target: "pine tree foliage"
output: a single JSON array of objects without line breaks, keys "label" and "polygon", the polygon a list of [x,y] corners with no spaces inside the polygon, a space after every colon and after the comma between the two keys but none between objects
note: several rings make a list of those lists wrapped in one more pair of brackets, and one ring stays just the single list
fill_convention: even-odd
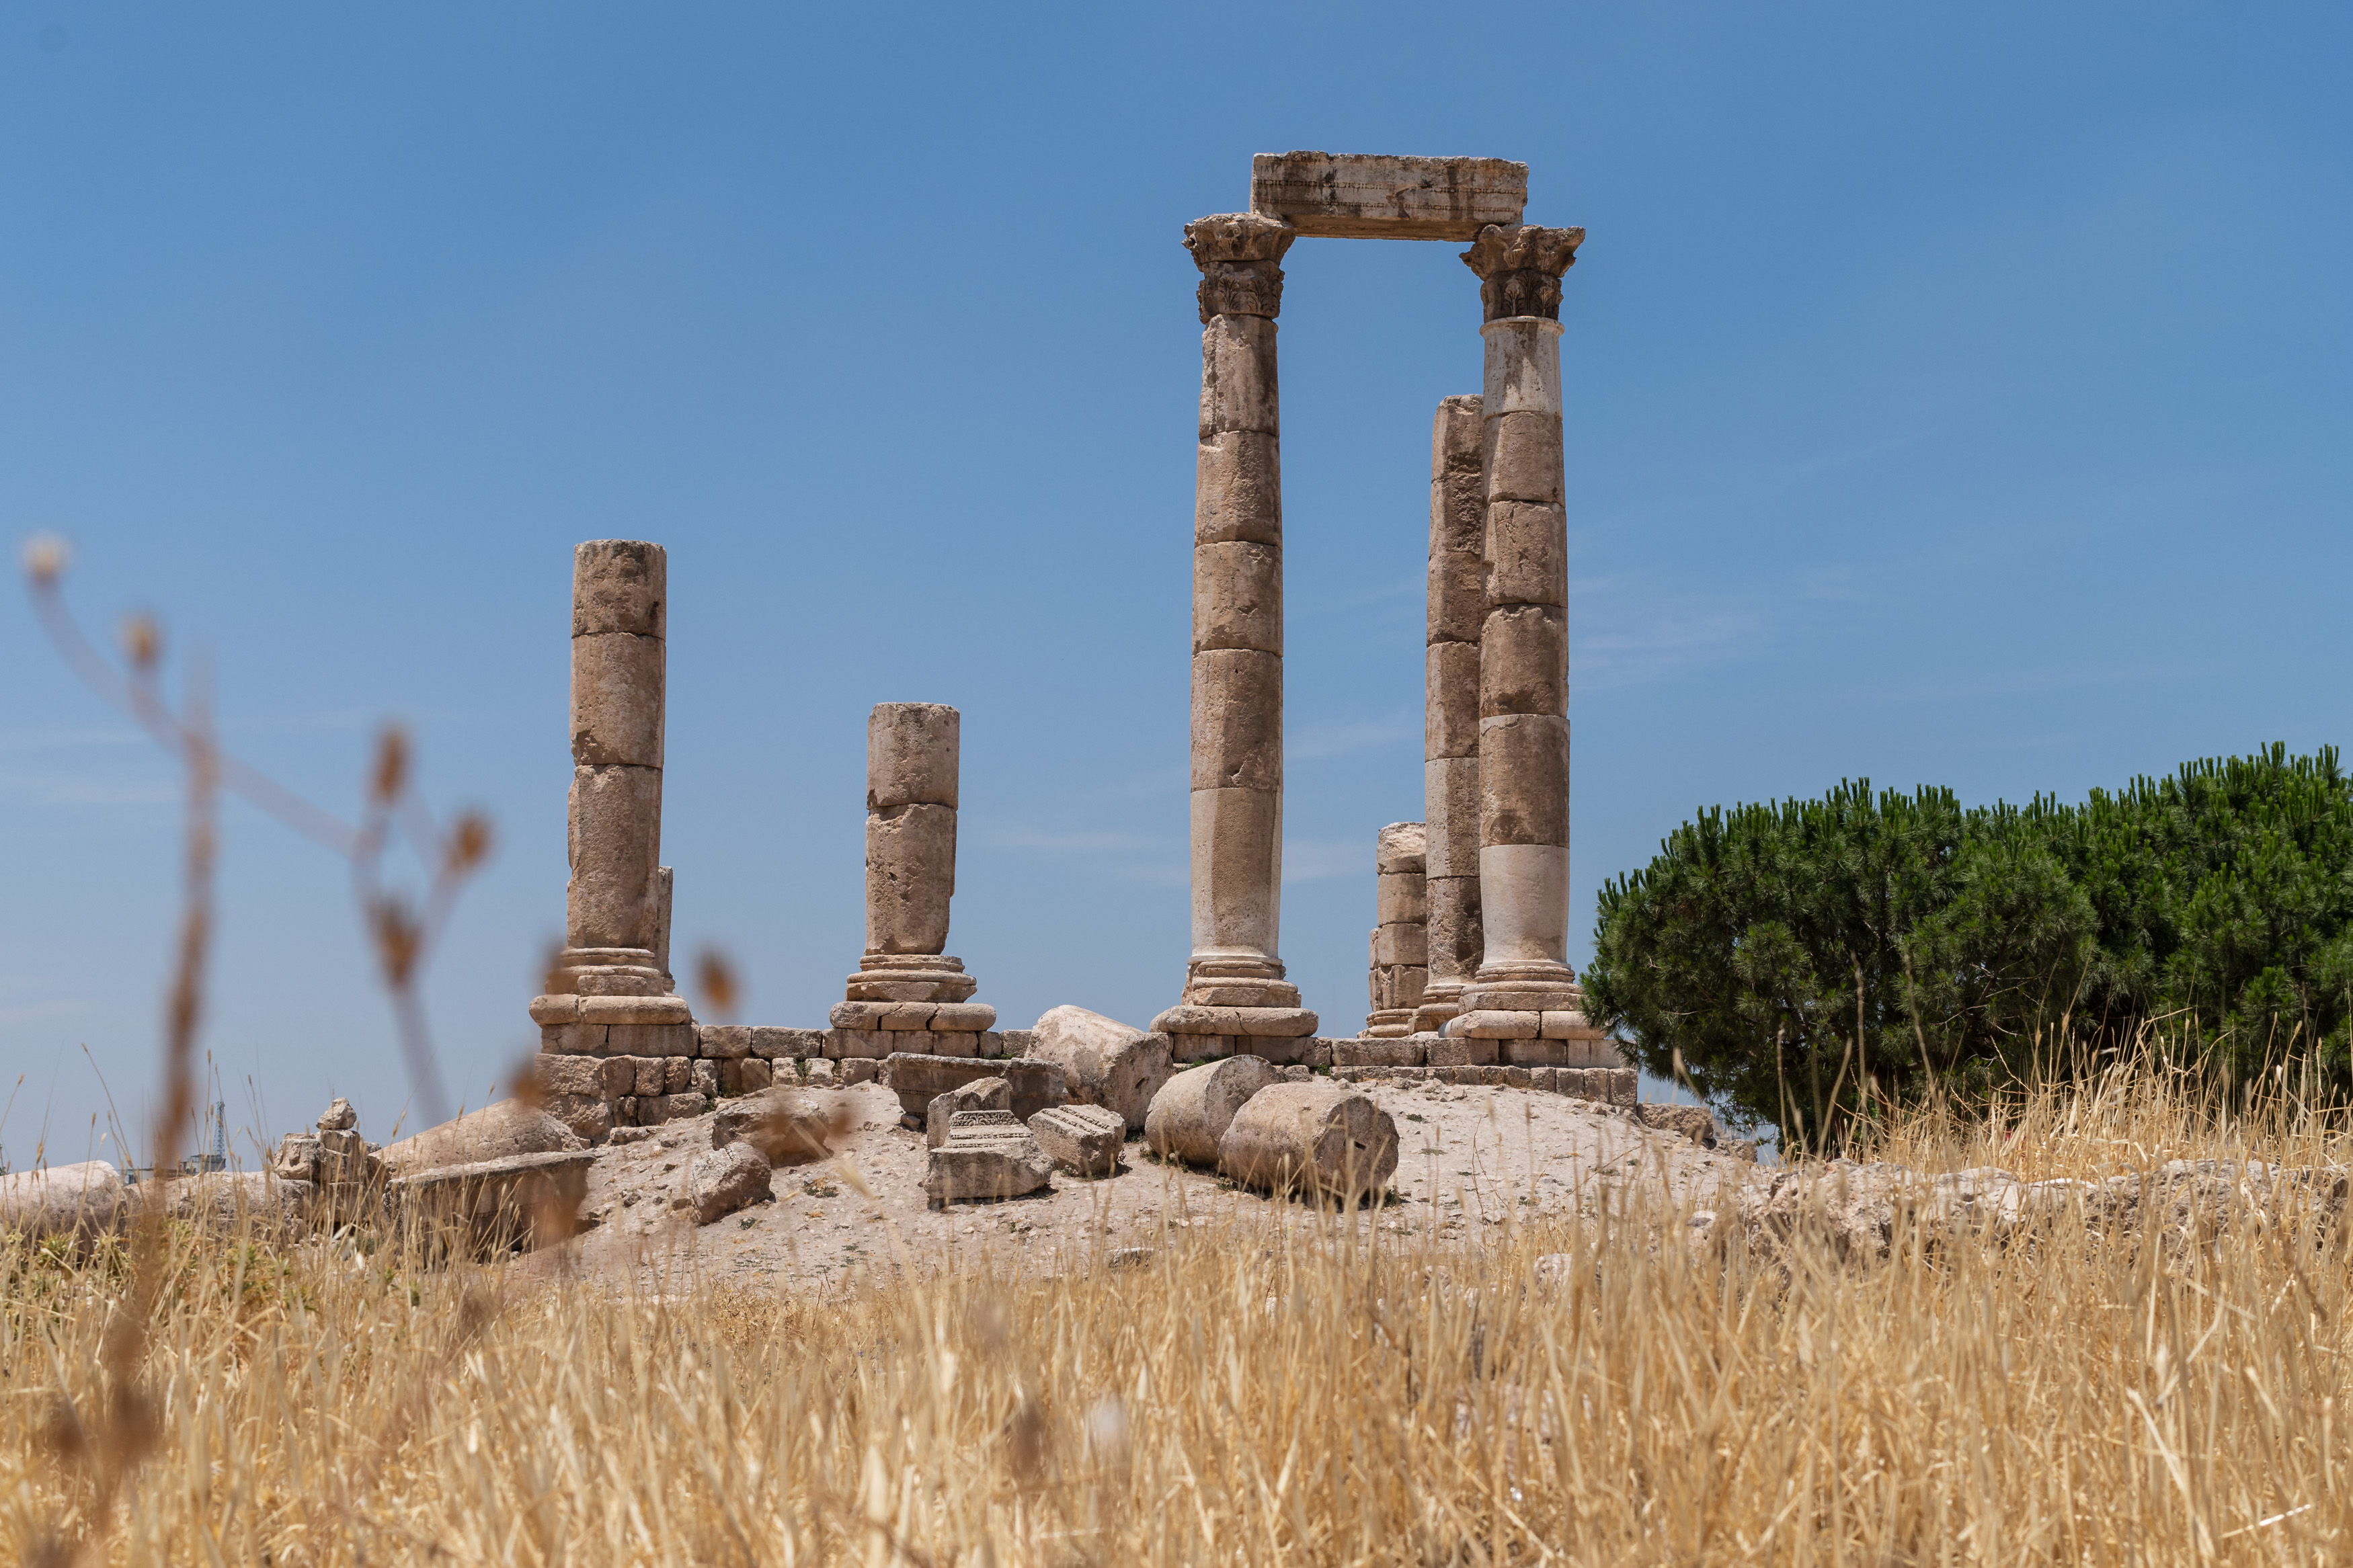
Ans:
[{"label": "pine tree foliage", "polygon": [[1586,988],[1597,1021],[1625,1033],[1651,1071],[1682,1071],[1697,1089],[1798,1141],[1819,1143],[1878,1097],[1918,1095],[1933,1082],[1966,1097],[2034,1068],[2066,1068],[2160,1022],[2212,1068],[2241,1076],[2295,1057],[2343,1081],[2353,1012],[2353,789],[2333,748],[2294,758],[2278,743],[2251,756],[2200,761],[2071,806],[2042,795],[2026,805],[1963,808],[1948,789],[1874,792],[1867,780],[1843,782],[1822,798],[1708,809],[1671,834],[1650,866],[1605,886]]}]

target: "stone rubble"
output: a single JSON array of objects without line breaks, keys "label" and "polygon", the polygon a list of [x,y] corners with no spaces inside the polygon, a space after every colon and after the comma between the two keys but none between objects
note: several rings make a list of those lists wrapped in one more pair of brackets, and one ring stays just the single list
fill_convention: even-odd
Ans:
[{"label": "stone rubble", "polygon": [[1012,1098],[1009,1084],[1003,1077],[988,1077],[966,1082],[938,1095],[929,1102],[925,1114],[926,1147],[935,1149],[946,1142],[954,1117],[960,1112],[985,1110],[1011,1110]]},{"label": "stone rubble", "polygon": [[1280,1192],[1293,1190],[1342,1199],[1358,1198],[1385,1189],[1398,1163],[1398,1138],[1394,1121],[1370,1097],[1332,1082],[1286,1083],[1270,1085],[1250,1097],[1235,1114],[1219,1142],[1220,1166],[1237,1184]]},{"label": "stone rubble", "polygon": [[1037,1021],[1032,1057],[1063,1068],[1069,1098],[1078,1103],[1100,1106],[1119,1116],[1130,1131],[1142,1131],[1153,1098],[1172,1072],[1171,1042],[1166,1035],[1139,1031],[1107,1016],[1070,1005],[1050,1009]]},{"label": "stone rubble", "polygon": [[1220,1143],[1236,1113],[1258,1092],[1285,1079],[1280,1070],[1254,1056],[1237,1056],[1176,1073],[1154,1097],[1145,1120],[1145,1135],[1148,1149],[1164,1159],[1176,1159],[1203,1168],[1215,1168],[1220,1156]]}]

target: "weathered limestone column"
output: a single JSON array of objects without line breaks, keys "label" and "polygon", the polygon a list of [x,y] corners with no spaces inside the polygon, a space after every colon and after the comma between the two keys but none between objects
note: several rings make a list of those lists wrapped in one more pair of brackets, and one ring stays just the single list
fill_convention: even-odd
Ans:
[{"label": "weathered limestone column", "polygon": [[1584,237],[1582,229],[1489,226],[1462,258],[1482,280],[1485,369],[1482,410],[1486,500],[1486,614],[1480,644],[1480,873],[1484,952],[1448,1035],[1500,1040],[1507,1060],[1534,1062],[1570,1061],[1600,1036],[1587,1026],[1567,952],[1569,857],[1569,773],[1565,498],[1558,315],[1562,278]]},{"label": "weathered limestone column", "polygon": [[1423,996],[1429,973],[1424,824],[1398,822],[1381,828],[1377,839],[1377,924],[1370,937],[1370,976],[1371,1007],[1361,1037],[1368,1038],[1401,1038],[1413,1033],[1416,1010]]},{"label": "weathered limestone column", "polygon": [[[667,973],[670,877],[659,862],[666,681],[666,552],[658,543],[592,540],[575,549],[571,650],[571,731],[574,769],[568,816],[570,879],[567,887],[566,943],[551,973],[552,991],[530,1005],[546,1052],[602,1057],[616,1051],[649,1058],[692,1055],[692,1015]],[[592,1137],[613,1124],[608,1095],[590,1091],[583,1086],[550,1095],[551,1107]]]},{"label": "weathered limestone column", "polygon": [[960,773],[960,713],[954,707],[927,703],[883,703],[873,708],[869,723],[865,886],[866,942],[860,970],[848,978],[845,1002],[833,1008],[830,1022],[838,1029],[882,1036],[889,1049],[925,1055],[974,1056],[978,1033],[994,1028],[995,1008],[967,1002],[978,984],[957,958],[944,955],[955,885]]},{"label": "weathered limestone column", "polygon": [[1440,401],[1433,421],[1427,595],[1425,766],[1428,984],[1413,1021],[1414,1033],[1438,1032],[1461,1011],[1461,993],[1482,957],[1479,869],[1479,659],[1484,605],[1486,501],[1480,396],[1452,396]]},{"label": "weathered limestone column", "polygon": [[1172,1034],[1179,1060],[1227,1055],[1237,1049],[1279,1054],[1315,1030],[1315,1016],[1300,1008],[1297,987],[1286,981],[1278,948],[1282,785],[1282,604],[1276,327],[1282,278],[1279,263],[1295,233],[1283,220],[1255,213],[1207,216],[1186,226],[1186,244],[1203,274],[1198,295],[1204,331],[1197,487],[1191,715],[1191,863],[1193,951],[1181,1002],[1155,1019],[1154,1030]]}]

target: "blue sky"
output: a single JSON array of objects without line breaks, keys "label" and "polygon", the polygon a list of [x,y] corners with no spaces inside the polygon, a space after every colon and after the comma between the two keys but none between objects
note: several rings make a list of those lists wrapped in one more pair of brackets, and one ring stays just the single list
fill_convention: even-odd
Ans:
[{"label": "blue sky", "polygon": [[[76,543],[69,596],[95,630],[142,606],[212,662],[227,743],[328,808],[354,812],[373,726],[408,723],[434,804],[487,808],[501,843],[430,973],[428,1002],[447,1074],[472,1103],[535,1041],[522,1006],[563,913],[567,573],[575,541],[621,535],[669,546],[672,589],[666,859],[677,868],[679,948],[722,944],[744,970],[751,1020],[818,1024],[860,953],[863,717],[877,700],[946,700],[965,711],[963,847],[952,942],[1008,1026],[1073,1001],[1140,1023],[1175,998],[1184,966],[1189,516],[1198,338],[1182,223],[1246,205],[1250,154],[1292,148],[1506,156],[1531,163],[1530,221],[1588,226],[1566,307],[1577,958],[1589,946],[1593,893],[1700,805],[1820,792],[1844,776],[1949,784],[1968,800],[2082,792],[2205,753],[2348,740],[2353,440],[2353,23],[2320,5],[1845,6],[1039,8],[532,5],[359,7],[0,5],[0,500],[13,541],[53,530]],[[1448,246],[1303,240],[1292,250],[1282,331],[1289,596],[1286,960],[1330,1033],[1361,1021],[1375,829],[1419,814],[1421,593],[1430,409],[1479,384],[1477,284]],[[111,1092],[129,1118],[151,1084],[177,879],[174,770],[67,674],[15,595],[0,609],[0,1074],[22,1086],[0,1130],[8,1160],[82,1158]],[[284,1131],[345,1092],[382,1138],[408,1093],[337,861],[240,805],[229,808],[206,1037],[236,1124]]]}]

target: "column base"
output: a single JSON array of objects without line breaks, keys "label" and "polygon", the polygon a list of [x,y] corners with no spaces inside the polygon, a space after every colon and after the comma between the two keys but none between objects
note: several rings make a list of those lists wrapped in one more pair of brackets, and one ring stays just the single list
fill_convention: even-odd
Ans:
[{"label": "column base", "polygon": [[1390,1039],[1404,1038],[1415,1031],[1416,1009],[1380,1009],[1368,1014],[1359,1039]]},{"label": "column base", "polygon": [[560,952],[550,973],[550,983],[562,992],[610,996],[659,996],[675,993],[673,977],[661,966],[654,951],[627,948],[565,948]]},{"label": "column base", "polygon": [[850,1003],[965,1003],[977,988],[977,978],[965,973],[959,958],[935,954],[893,954],[870,951],[862,956],[860,971],[848,977],[845,995]]},{"label": "column base", "polygon": [[1314,1035],[1319,1020],[1315,1013],[1296,1007],[1202,1005],[1182,1003],[1154,1017],[1149,1031],[1176,1037],[1238,1037],[1227,1050],[1189,1053],[1186,1039],[1176,1039],[1172,1055],[1178,1060],[1196,1059],[1196,1055],[1230,1054],[1235,1047],[1256,1054],[1269,1055],[1272,1052],[1253,1050],[1254,1041],[1281,1042],[1297,1041]]},{"label": "column base", "polygon": [[1421,1000],[1413,1012],[1410,1032],[1414,1034],[1431,1034],[1442,1032],[1445,1025],[1460,1014],[1462,984],[1458,979],[1435,983],[1427,989]]},{"label": "column base", "polygon": [[1186,984],[1179,1005],[1256,1009],[1298,1009],[1302,998],[1297,986],[1286,980],[1280,961],[1250,955],[1196,955],[1188,961]]},{"label": "column base", "polygon": [[1572,970],[1566,964],[1546,961],[1483,964],[1461,990],[1459,1005],[1461,1015],[1482,1011],[1503,1011],[1525,1013],[1583,1013],[1583,994]]}]

